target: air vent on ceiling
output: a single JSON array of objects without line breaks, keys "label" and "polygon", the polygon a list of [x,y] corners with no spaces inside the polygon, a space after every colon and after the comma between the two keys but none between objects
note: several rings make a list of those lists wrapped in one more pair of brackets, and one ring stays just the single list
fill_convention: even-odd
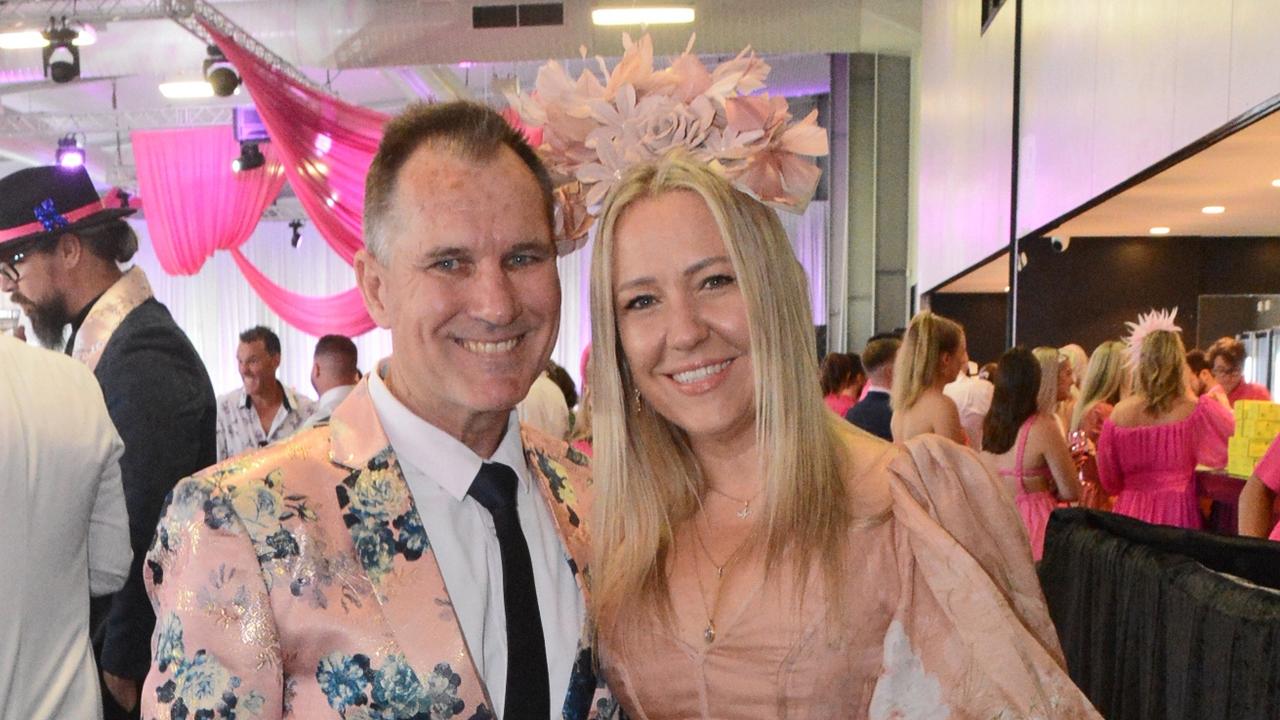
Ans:
[{"label": "air vent on ceiling", "polygon": [[564,24],[563,3],[531,3],[533,4],[473,6],[473,28],[478,29],[544,26],[559,26]]}]

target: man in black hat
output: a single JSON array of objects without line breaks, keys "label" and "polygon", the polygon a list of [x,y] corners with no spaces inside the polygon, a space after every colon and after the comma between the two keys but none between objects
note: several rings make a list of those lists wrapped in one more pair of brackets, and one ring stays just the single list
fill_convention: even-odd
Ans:
[{"label": "man in black hat", "polygon": [[[40,343],[63,350],[90,367],[100,384],[110,416],[125,444],[121,465],[133,556],[128,581],[119,593],[95,601],[90,610],[93,641],[104,683],[103,701],[106,719],[138,716],[138,691],[150,665],[150,638],[156,621],[142,582],[142,561],[152,540],[165,496],[178,480],[215,462],[215,396],[203,363],[166,308],[155,300],[141,268],[121,269],[137,250],[137,237],[123,218],[135,211],[103,203],[84,168],[33,167],[0,179],[0,287],[28,316]],[[63,334],[69,324],[72,332],[64,344]]]}]

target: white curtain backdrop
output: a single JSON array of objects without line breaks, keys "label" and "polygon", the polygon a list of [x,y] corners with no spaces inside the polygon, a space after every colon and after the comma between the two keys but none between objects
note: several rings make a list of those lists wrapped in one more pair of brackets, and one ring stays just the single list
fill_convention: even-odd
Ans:
[{"label": "white curtain backdrop", "polygon": [[[141,243],[135,261],[148,275],[158,300],[167,305],[206,363],[215,391],[221,394],[241,386],[234,356],[240,331],[261,323],[279,334],[282,346],[281,380],[308,395],[315,396],[309,381],[315,338],[284,324],[252,291],[227,253],[217,253],[195,277],[176,277],[165,274],[158,265],[144,222],[133,222]],[[309,295],[326,295],[346,290],[354,285],[353,271],[333,253],[309,224],[303,227],[299,248],[290,247],[291,230],[284,221],[263,221],[242,250],[247,257],[269,277],[289,290]],[[581,250],[558,261],[562,287],[562,308],[560,334],[552,356],[580,384],[580,357],[590,338],[589,301],[589,269],[593,242]],[[796,253],[810,279],[809,292],[816,324],[826,318],[824,250],[828,217],[828,203],[812,202],[804,215],[779,214]],[[377,329],[355,339],[360,355],[360,368],[366,372],[392,351],[388,332]]]}]

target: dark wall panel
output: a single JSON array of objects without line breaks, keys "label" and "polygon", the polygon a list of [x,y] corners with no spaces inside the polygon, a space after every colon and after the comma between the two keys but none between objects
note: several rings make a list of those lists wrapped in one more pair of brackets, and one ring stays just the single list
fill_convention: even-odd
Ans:
[{"label": "dark wall panel", "polygon": [[965,327],[968,350],[971,359],[980,364],[997,360],[1005,348],[1007,297],[1005,293],[985,294],[936,294],[932,296],[931,307],[932,311],[959,322]]}]

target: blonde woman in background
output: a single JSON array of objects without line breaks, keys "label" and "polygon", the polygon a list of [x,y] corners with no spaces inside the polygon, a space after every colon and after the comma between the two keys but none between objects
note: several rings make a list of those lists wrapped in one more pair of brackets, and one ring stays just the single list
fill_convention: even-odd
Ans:
[{"label": "blonde woman in background", "polygon": [[925,433],[937,434],[964,445],[967,441],[955,402],[944,394],[943,388],[955,379],[968,362],[967,348],[963,327],[954,321],[928,311],[922,311],[911,320],[896,358],[891,399],[893,411],[891,426],[894,441],[901,442]]},{"label": "blonde woman in background", "polygon": [[1037,400],[1038,412],[1050,415],[1054,418],[1061,434],[1066,438],[1066,423],[1057,413],[1060,403],[1070,398],[1070,392],[1074,381],[1068,357],[1055,348],[1047,346],[1039,346],[1032,351],[1041,368],[1041,385]]},{"label": "blonde woman in background", "polygon": [[1101,486],[1108,494],[1117,495],[1113,511],[1152,523],[1199,529],[1203,523],[1198,506],[1194,476],[1196,464],[1218,465],[1225,460],[1225,439],[1233,433],[1234,419],[1229,409],[1209,396],[1195,397],[1186,384],[1184,349],[1178,328],[1170,315],[1153,313],[1138,322],[1128,343],[1134,367],[1136,394],[1120,401],[1105,421],[1098,440],[1097,461]]},{"label": "blonde woman in background", "polygon": [[1126,366],[1125,343],[1117,340],[1103,342],[1094,350],[1085,373],[1082,392],[1073,412],[1069,428],[1072,434],[1078,433],[1088,442],[1088,453],[1081,468],[1081,506],[1095,509],[1110,510],[1114,502],[1099,485],[1096,453],[1097,441],[1104,423],[1110,417],[1115,405],[1127,394],[1125,390],[1130,384],[1130,374]]},{"label": "blonde woman in background", "polygon": [[1050,706],[1062,717],[1098,717],[1067,676],[1013,509],[973,453],[928,436],[894,446],[861,432],[828,411],[820,394],[806,278],[774,213],[699,162],[678,156],[628,170],[604,201],[592,263],[594,436],[593,605],[602,671],[629,717],[638,719],[701,718],[1029,717]]},{"label": "blonde woman in background", "polygon": [[1069,360],[1072,376],[1072,383],[1069,389],[1069,397],[1058,404],[1056,412],[1061,427],[1068,428],[1082,393],[1083,382],[1087,369],[1089,358],[1082,346],[1071,342],[1058,350]]}]

